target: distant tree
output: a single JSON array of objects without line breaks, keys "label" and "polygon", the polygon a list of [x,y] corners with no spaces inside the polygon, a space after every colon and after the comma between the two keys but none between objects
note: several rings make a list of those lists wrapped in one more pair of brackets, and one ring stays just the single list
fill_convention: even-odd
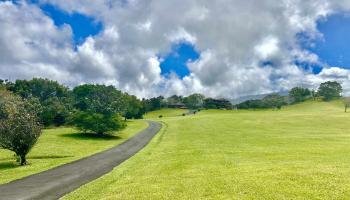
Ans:
[{"label": "distant tree", "polygon": [[344,97],[343,102],[344,102],[345,112],[347,112],[347,110],[350,106],[350,97]]},{"label": "distant tree", "polygon": [[278,95],[279,94],[272,94],[268,95],[262,99],[256,100],[249,100],[241,103],[235,106],[239,109],[261,109],[272,108],[279,109],[283,106],[288,104],[287,99],[286,97]]},{"label": "distant tree", "polygon": [[161,109],[162,108],[166,107],[166,103],[164,101],[164,97],[162,96],[158,96],[160,97],[156,97],[149,99],[145,99],[142,101],[146,112],[157,110]]},{"label": "distant tree", "polygon": [[318,90],[318,95],[323,97],[324,100],[327,101],[334,99],[340,98],[341,97],[342,87],[338,82],[334,81],[328,81],[321,84]]},{"label": "distant tree", "polygon": [[282,106],[287,105],[287,102],[286,97],[282,96],[278,94],[272,94],[268,95],[262,99],[263,103],[264,103],[266,108],[274,108],[281,109]]},{"label": "distant tree", "polygon": [[225,99],[217,99],[211,98],[208,98],[204,99],[203,107],[207,109],[232,109],[232,105],[231,102]]},{"label": "distant tree", "polygon": [[297,103],[302,102],[306,100],[312,96],[310,95],[312,95],[310,90],[306,88],[299,87],[295,87],[293,88],[289,91],[289,95],[293,100],[293,102]]},{"label": "distant tree", "polygon": [[26,156],[32,148],[36,143],[41,134],[41,126],[38,119],[37,114],[36,106],[32,105],[29,100],[22,99],[6,91],[2,90],[0,93],[0,148],[6,149],[15,152],[20,159],[20,164],[23,165],[27,164]]},{"label": "distant tree", "polygon": [[184,98],[184,102],[187,107],[191,109],[197,109],[203,107],[205,96],[204,96],[201,94],[193,94],[189,96]]},{"label": "distant tree", "polygon": [[166,100],[168,104],[170,104],[183,103],[183,97],[181,96],[174,95],[169,97],[166,99]]}]

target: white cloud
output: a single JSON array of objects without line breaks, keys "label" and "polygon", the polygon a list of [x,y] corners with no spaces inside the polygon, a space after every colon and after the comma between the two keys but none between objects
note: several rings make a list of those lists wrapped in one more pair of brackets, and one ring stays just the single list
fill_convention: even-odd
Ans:
[{"label": "white cloud", "polygon": [[[78,12],[94,17],[104,24],[104,30],[94,37],[90,37],[75,50],[71,43],[72,33],[70,26],[56,27],[51,19],[44,14],[37,6],[21,2],[19,6],[9,2],[0,2],[0,78],[30,78],[34,76],[40,76],[56,79],[72,86],[86,82],[95,82],[113,84],[123,90],[141,97],[157,95],[170,95],[174,93],[185,95],[195,92],[200,92],[208,96],[234,97],[285,90],[297,85],[309,86],[313,87],[323,81],[331,79],[342,81],[345,87],[350,90],[349,71],[344,69],[327,67],[319,76],[293,65],[295,60],[320,64],[317,56],[300,47],[296,34],[302,32],[306,34],[312,39],[321,37],[316,25],[317,20],[322,19],[335,12],[344,12],[350,9],[349,0],[317,0],[313,1],[293,0],[285,0],[281,1],[265,0],[258,1],[228,0],[213,1],[209,0],[189,0],[180,3],[176,0],[127,1],[93,0],[41,0],[41,2],[50,2],[69,12]],[[190,75],[182,79],[173,74],[169,78],[161,77],[159,55],[169,52],[173,43],[183,41],[190,42],[201,54],[199,60],[189,63]],[[259,66],[264,61],[271,61],[274,66]]]}]

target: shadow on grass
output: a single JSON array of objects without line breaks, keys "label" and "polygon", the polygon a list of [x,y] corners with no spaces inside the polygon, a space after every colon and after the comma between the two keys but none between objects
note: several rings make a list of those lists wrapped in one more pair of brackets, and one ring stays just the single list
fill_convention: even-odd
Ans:
[{"label": "shadow on grass", "polygon": [[50,155],[52,156],[48,155],[50,156],[30,156],[26,158],[29,159],[56,159],[63,158],[74,157],[72,156],[64,156]]},{"label": "shadow on grass", "polygon": [[10,162],[4,162],[0,163],[0,170],[11,169],[20,167],[20,165],[15,162],[8,161]]},{"label": "shadow on grass", "polygon": [[105,134],[102,135],[89,133],[71,133],[67,134],[63,134],[59,136],[69,138],[83,140],[117,140],[121,139],[121,137],[113,135],[109,135]]}]

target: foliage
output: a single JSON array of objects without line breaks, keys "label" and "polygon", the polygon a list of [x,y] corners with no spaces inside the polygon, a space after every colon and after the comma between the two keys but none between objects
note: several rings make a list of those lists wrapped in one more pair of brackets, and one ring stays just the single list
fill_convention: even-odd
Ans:
[{"label": "foliage", "polygon": [[289,95],[292,99],[294,103],[297,103],[302,102],[306,100],[311,97],[312,93],[311,92],[308,88],[296,87],[292,88],[289,92]]},{"label": "foliage", "polygon": [[6,84],[7,89],[20,96],[27,99],[31,99],[36,98],[40,104],[42,108],[39,114],[40,120],[45,126],[56,125],[56,126],[63,125],[66,121],[69,116],[69,113],[71,110],[72,105],[70,92],[68,88],[60,84],[56,81],[45,79],[39,78],[35,78],[31,80],[17,80],[13,83],[8,81],[3,82]]},{"label": "foliage", "polygon": [[0,91],[0,148],[6,149],[15,152],[20,159],[20,164],[25,166],[26,162],[26,156],[37,141],[41,134],[41,126],[38,120],[36,107],[32,105],[29,101],[16,96],[6,91]]},{"label": "foliage", "polygon": [[232,105],[231,102],[225,99],[219,99],[207,98],[204,100],[204,104],[203,107],[207,109],[232,109]]},{"label": "foliage", "polygon": [[99,134],[110,133],[114,131],[118,131],[123,129],[127,125],[125,125],[120,116],[126,112],[127,103],[125,97],[122,92],[118,90],[113,86],[98,85],[88,84],[84,84],[86,85],[81,85],[74,88],[73,93],[75,102],[74,106],[77,110],[74,114],[72,118],[72,123],[78,128],[85,132],[90,131]]},{"label": "foliage", "polygon": [[92,113],[100,113],[106,115],[113,115],[117,113],[121,114],[125,112],[126,108],[126,103],[122,92],[118,90],[113,86],[98,85],[90,84],[85,84],[76,87],[73,89],[74,101],[74,107],[81,111]]},{"label": "foliage", "polygon": [[189,96],[184,98],[184,102],[188,108],[193,109],[197,109],[202,107],[204,103],[205,96],[201,94],[193,94]]},{"label": "foliage", "polygon": [[143,102],[142,100],[144,107],[145,111],[148,112],[152,111],[159,110],[162,108],[166,107],[166,105],[164,101],[164,97],[160,96],[158,97],[156,97],[148,99],[143,99]]},{"label": "foliage", "polygon": [[126,123],[124,122],[119,114],[109,115],[107,115],[99,113],[88,112],[82,111],[77,111],[73,116],[72,122],[76,127],[84,132],[91,132],[99,134],[105,134],[110,133],[124,129],[126,127]]},{"label": "foliage", "polygon": [[123,116],[127,119],[142,119],[144,114],[145,114],[145,109],[143,104],[142,103],[136,96],[125,94],[125,98],[124,96],[126,103],[126,110]]},{"label": "foliage", "polygon": [[329,101],[335,99],[337,99],[341,97],[342,87],[338,82],[334,81],[328,81],[321,84],[318,90],[318,95],[324,97],[322,98],[326,101]]},{"label": "foliage", "polygon": [[288,101],[286,97],[278,95],[279,94],[270,94],[260,100],[249,100],[236,105],[238,109],[258,109],[275,108],[279,109],[283,106],[288,104]]},{"label": "foliage", "polygon": [[166,99],[166,103],[169,105],[177,104],[182,103],[183,103],[184,99],[182,96],[174,95],[171,96]]}]

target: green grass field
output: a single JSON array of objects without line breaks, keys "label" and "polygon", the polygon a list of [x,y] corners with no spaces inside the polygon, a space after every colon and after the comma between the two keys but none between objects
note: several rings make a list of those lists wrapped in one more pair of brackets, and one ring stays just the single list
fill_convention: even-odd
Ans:
[{"label": "green grass field", "polygon": [[194,116],[163,118],[162,120],[166,126],[162,130],[145,149],[102,178],[84,186],[64,198],[67,199],[350,199],[350,113],[344,113],[343,108],[340,102],[323,103],[319,102],[308,102],[303,104],[291,106],[278,111],[203,111]]},{"label": "green grass field", "polygon": [[155,111],[148,113],[143,117],[146,119],[157,119],[161,114],[164,117],[175,117],[182,116],[183,113],[187,113],[189,111],[185,109],[171,109],[165,108],[167,109],[163,109],[156,111]]},{"label": "green grass field", "polygon": [[112,147],[123,142],[134,134],[148,126],[146,122],[142,121],[130,121],[127,128],[119,133],[109,137],[96,138],[96,136],[91,134],[85,135],[80,134],[77,130],[70,128],[60,128],[44,130],[42,135],[36,145],[28,155],[28,159],[29,165],[25,166],[20,166],[15,162],[14,153],[4,150],[0,150],[0,184],[6,183],[10,181],[49,169],[93,154]]}]

